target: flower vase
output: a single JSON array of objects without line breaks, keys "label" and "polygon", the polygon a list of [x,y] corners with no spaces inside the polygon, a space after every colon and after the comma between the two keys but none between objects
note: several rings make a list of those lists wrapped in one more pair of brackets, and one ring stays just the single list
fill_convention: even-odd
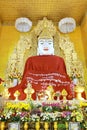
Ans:
[{"label": "flower vase", "polygon": [[5,122],[1,122],[0,127],[1,127],[0,130],[5,130]]},{"label": "flower vase", "polygon": [[55,120],[54,125],[54,130],[58,130],[57,120],[56,122]]},{"label": "flower vase", "polygon": [[38,122],[40,121],[36,122],[35,126],[36,130],[39,130],[40,128],[40,122]]},{"label": "flower vase", "polygon": [[24,130],[28,130],[28,122],[25,122],[24,125]]},{"label": "flower vase", "polygon": [[49,123],[47,122],[45,122],[44,125],[45,130],[48,130],[49,126]]},{"label": "flower vase", "polygon": [[20,122],[8,122],[8,130],[19,130],[20,128]]}]

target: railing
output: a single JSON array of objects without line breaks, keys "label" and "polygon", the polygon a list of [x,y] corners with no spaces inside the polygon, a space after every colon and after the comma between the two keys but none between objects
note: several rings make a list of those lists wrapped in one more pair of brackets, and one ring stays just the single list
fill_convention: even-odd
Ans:
[{"label": "railing", "polygon": [[[73,130],[82,130],[82,127],[83,129],[83,130],[87,130],[87,121],[86,123],[87,115],[87,100],[83,101],[74,100],[70,101],[66,101],[67,100],[63,101],[48,101],[44,102],[38,101],[27,101],[23,102],[19,101],[13,102],[14,101],[7,102],[5,106],[1,107],[0,112],[0,130]],[[85,125],[84,128],[81,126],[84,125]],[[9,115],[9,119],[8,117]],[[26,115],[23,115],[24,114]]]},{"label": "railing", "polygon": [[0,130],[72,130],[72,126],[73,128],[73,130],[87,130],[87,128],[83,129],[81,129],[80,124],[80,122],[66,122],[64,123],[56,121],[54,122],[42,122],[39,121],[35,122],[0,122]]}]

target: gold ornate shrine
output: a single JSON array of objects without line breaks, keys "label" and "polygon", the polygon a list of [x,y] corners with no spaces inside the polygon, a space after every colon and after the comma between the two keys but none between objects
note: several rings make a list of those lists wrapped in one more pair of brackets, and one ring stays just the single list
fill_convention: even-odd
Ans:
[{"label": "gold ornate shrine", "polygon": [[69,75],[72,79],[74,76],[78,78],[79,82],[79,85],[84,86],[85,86],[84,74],[84,70],[81,62],[78,57],[74,47],[74,45],[70,39],[67,35],[64,36],[60,35],[60,34],[57,29],[54,25],[52,21],[47,19],[48,18],[43,18],[43,20],[38,21],[38,22],[37,26],[32,29],[30,33],[25,35],[21,35],[16,47],[15,48],[13,53],[10,57],[9,59],[7,68],[6,73],[6,83],[8,87],[12,86],[12,79],[16,78],[20,81],[22,77],[23,72],[26,59],[31,56],[37,55],[37,43],[38,37],[45,27],[46,28],[48,32],[49,30],[50,35],[54,37],[54,43],[55,55],[58,55],[64,58],[66,64],[68,76]]}]

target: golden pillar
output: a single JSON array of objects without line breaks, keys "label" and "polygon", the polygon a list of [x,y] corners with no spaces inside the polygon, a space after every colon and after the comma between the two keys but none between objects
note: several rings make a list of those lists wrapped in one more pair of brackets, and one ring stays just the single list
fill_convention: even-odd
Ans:
[{"label": "golden pillar", "polygon": [[24,130],[28,130],[28,122],[25,122],[24,125]]},{"label": "golden pillar", "polygon": [[0,130],[5,130],[5,122],[1,122],[0,125]]},{"label": "golden pillar", "polygon": [[36,130],[40,130],[40,122],[38,122],[40,121],[36,122],[35,126]]},{"label": "golden pillar", "polygon": [[54,124],[54,130],[58,130],[57,121],[55,121]]},{"label": "golden pillar", "polygon": [[47,122],[45,122],[44,125],[45,130],[48,130],[49,126],[49,123]]}]

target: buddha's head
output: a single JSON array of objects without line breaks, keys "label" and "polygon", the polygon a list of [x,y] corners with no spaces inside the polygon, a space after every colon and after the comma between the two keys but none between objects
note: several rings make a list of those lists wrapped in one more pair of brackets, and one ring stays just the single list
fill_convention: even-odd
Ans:
[{"label": "buddha's head", "polygon": [[53,38],[50,34],[50,32],[45,29],[41,32],[41,33],[38,38],[38,43],[37,54],[40,55],[54,55],[54,51],[53,42]]}]

